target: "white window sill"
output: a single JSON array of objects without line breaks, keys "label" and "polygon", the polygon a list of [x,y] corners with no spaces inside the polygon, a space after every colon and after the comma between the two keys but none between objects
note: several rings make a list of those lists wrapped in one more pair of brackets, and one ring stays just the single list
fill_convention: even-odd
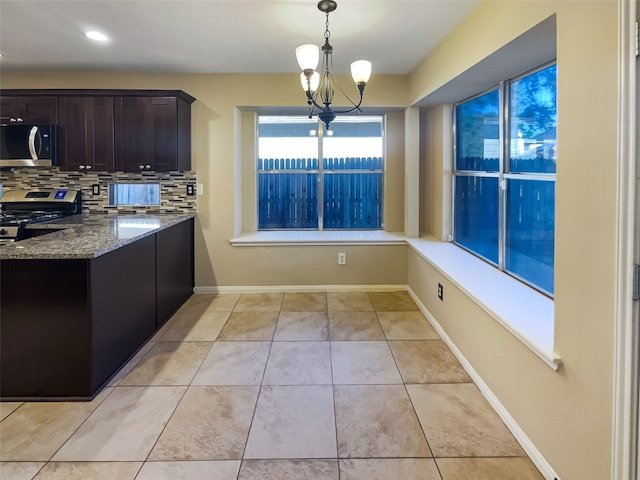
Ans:
[{"label": "white window sill", "polygon": [[499,323],[510,332],[554,370],[558,369],[562,362],[560,357],[553,352],[554,324],[554,304],[553,300],[472,255],[451,243],[439,241],[432,237],[408,238],[403,234],[377,231],[267,231],[243,234],[230,240],[231,245],[239,247],[254,246],[296,246],[303,245],[316,246],[339,245],[408,245],[464,292]]},{"label": "white window sill", "polygon": [[244,234],[230,240],[232,246],[283,246],[306,245],[406,245],[406,238],[403,234],[391,233],[380,230],[366,231],[342,231],[264,231]]},{"label": "white window sill", "polygon": [[418,239],[406,239],[409,246],[463,291],[490,315],[530,349],[554,370],[558,369],[562,362],[560,357],[553,352],[554,326],[554,303],[552,299],[531,288],[451,243],[442,242],[430,237],[425,237]]}]

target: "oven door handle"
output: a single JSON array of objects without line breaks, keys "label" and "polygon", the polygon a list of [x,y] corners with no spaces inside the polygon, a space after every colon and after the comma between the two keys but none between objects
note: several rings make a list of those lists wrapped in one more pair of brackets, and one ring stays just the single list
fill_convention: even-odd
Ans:
[{"label": "oven door handle", "polygon": [[34,125],[30,131],[28,142],[28,145],[31,156],[33,160],[38,160],[38,153],[40,152],[36,152],[36,147],[35,142],[37,136],[39,139],[39,134],[38,127]]}]

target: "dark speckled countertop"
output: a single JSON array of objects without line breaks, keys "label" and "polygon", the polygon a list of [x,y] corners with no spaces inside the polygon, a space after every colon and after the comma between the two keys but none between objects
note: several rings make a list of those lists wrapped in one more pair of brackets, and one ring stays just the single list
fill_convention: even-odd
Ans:
[{"label": "dark speckled countertop", "polygon": [[42,230],[51,228],[52,233],[35,237],[0,247],[0,260],[17,259],[86,259],[98,257],[140,239],[187,220],[194,218],[195,214],[150,214],[139,215],[135,214],[123,215],[82,214],[65,217],[51,221],[29,225],[27,228]]}]

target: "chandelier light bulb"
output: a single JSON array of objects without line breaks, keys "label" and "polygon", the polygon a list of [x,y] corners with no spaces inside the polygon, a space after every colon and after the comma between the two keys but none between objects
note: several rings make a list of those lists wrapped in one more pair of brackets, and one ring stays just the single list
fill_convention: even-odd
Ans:
[{"label": "chandelier light bulb", "polygon": [[352,62],[351,67],[352,78],[356,84],[363,83],[367,83],[371,75],[372,64],[369,61],[363,60]]},{"label": "chandelier light bulb", "polygon": [[302,70],[316,70],[317,66],[319,62],[319,49],[317,45],[309,44],[298,46],[295,51],[297,60],[299,65]]}]

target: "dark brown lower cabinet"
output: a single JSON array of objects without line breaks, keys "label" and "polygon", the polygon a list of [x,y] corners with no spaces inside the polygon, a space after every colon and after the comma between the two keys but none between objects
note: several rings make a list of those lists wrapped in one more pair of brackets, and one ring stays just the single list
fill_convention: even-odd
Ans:
[{"label": "dark brown lower cabinet", "polygon": [[49,399],[82,400],[92,398],[124,364],[193,292],[193,220],[189,220],[94,259],[82,260],[3,260],[0,269],[0,396],[4,399]]},{"label": "dark brown lower cabinet", "polygon": [[157,318],[157,329],[164,324],[176,310],[193,292],[194,278],[194,220],[189,220],[161,231],[156,236],[156,252]]}]

